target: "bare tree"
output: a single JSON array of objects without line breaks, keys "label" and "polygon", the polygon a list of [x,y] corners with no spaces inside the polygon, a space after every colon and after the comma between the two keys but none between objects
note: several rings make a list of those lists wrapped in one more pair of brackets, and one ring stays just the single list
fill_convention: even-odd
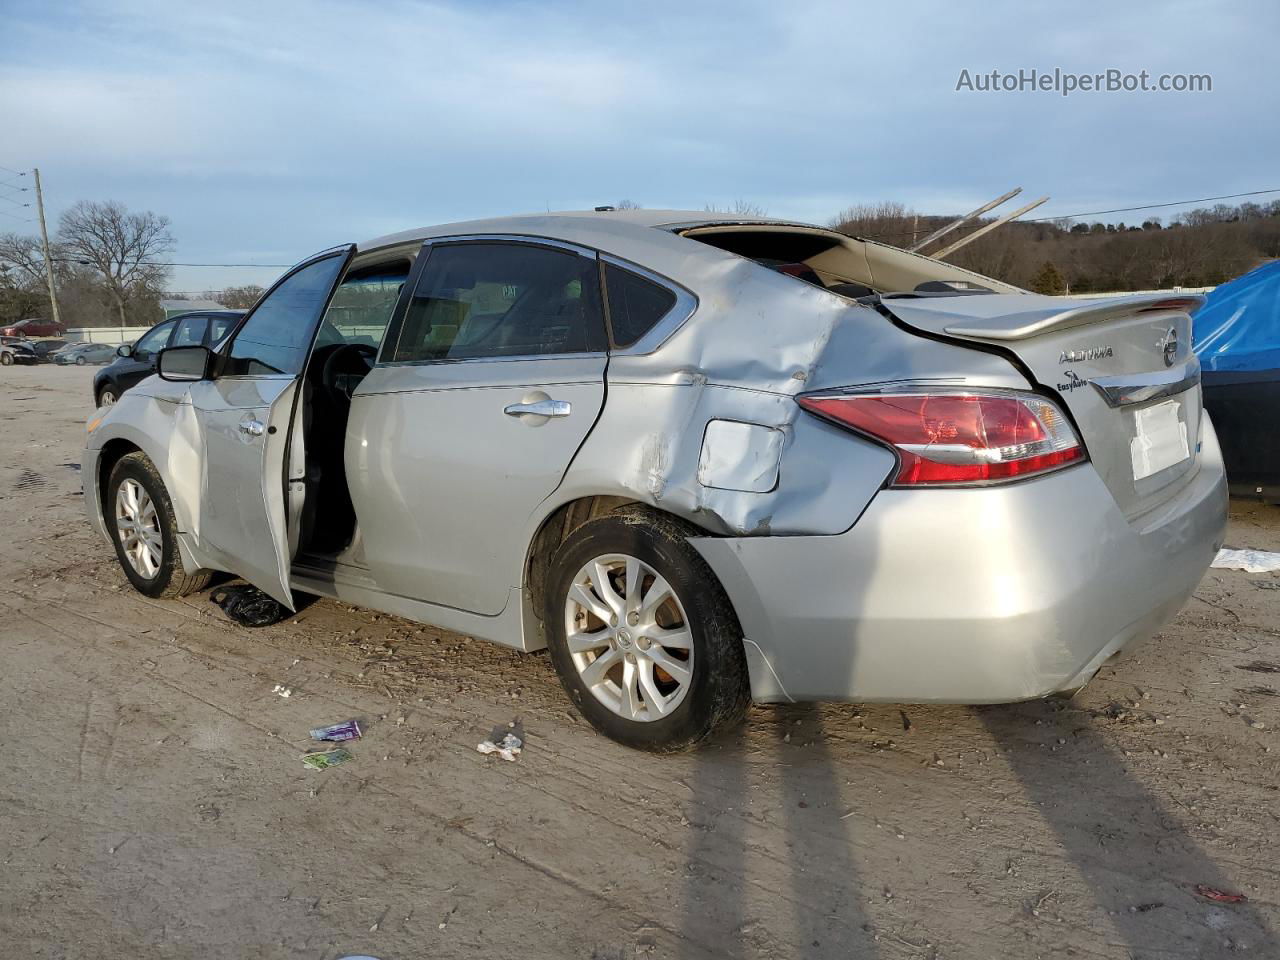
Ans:
[{"label": "bare tree", "polygon": [[884,201],[876,203],[859,204],[846,208],[829,221],[832,228],[852,236],[878,240],[899,247],[910,246],[918,234],[925,236],[934,227],[926,225],[921,233],[918,214],[896,201]]},{"label": "bare tree", "polygon": [[217,300],[225,306],[232,309],[246,309],[254,305],[264,292],[264,287],[254,284],[224,288],[219,295],[209,297]]},{"label": "bare tree", "polygon": [[45,283],[44,260],[39,238],[12,233],[0,235],[0,273],[14,286]]},{"label": "bare tree", "polygon": [[126,326],[125,304],[132,294],[141,290],[152,290],[160,287],[168,275],[169,269],[158,261],[174,247],[174,241],[168,231],[169,218],[149,212],[129,213],[123,204],[114,201],[100,202],[79,201],[60,217],[59,241],[67,256],[85,262],[101,274],[105,286],[117,308],[121,326]]},{"label": "bare tree", "polygon": [[726,207],[719,207],[709,203],[704,206],[705,212],[725,213],[745,218],[755,218],[767,216],[767,210],[759,205],[743,199],[738,199]]},{"label": "bare tree", "polygon": [[635,210],[642,209],[641,203],[630,199],[623,199],[618,202],[615,208],[617,210]]}]

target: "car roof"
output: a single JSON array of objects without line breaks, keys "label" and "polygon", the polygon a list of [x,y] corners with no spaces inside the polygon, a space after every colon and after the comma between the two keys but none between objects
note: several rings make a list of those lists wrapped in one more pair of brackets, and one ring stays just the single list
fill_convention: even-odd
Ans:
[{"label": "car roof", "polygon": [[221,316],[242,316],[246,311],[242,309],[228,308],[221,309],[201,309],[188,311],[181,313],[175,314],[160,321],[152,326],[158,326],[169,321],[181,319],[192,316],[206,316],[210,317]]},{"label": "car roof", "polygon": [[600,211],[589,210],[534,213],[455,222],[418,228],[389,234],[358,244],[357,250],[366,251],[437,237],[477,234],[502,234],[544,236],[598,247],[602,237],[641,233],[650,228],[672,229],[699,226],[760,224],[798,226],[824,230],[830,229],[796,221],[758,216],[744,216],[715,212],[668,209],[629,209]]}]

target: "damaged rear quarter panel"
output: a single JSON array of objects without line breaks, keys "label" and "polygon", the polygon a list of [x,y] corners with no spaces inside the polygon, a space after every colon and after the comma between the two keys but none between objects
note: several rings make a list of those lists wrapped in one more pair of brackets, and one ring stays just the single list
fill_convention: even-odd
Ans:
[{"label": "damaged rear quarter panel", "polygon": [[[1003,358],[917,336],[898,327],[874,310],[709,246],[668,269],[667,275],[699,293],[697,310],[666,342],[648,354],[615,353],[609,361],[607,398],[601,417],[575,458],[562,485],[539,516],[576,497],[607,494],[630,497],[681,517],[712,533],[731,536],[837,534],[848,530],[895,469],[896,457],[885,447],[805,413],[795,401],[797,395],[817,389],[909,380],[1026,388],[1026,382]],[[712,488],[698,482],[700,456],[707,424],[716,418],[760,425],[782,433],[778,483],[767,492]]]}]

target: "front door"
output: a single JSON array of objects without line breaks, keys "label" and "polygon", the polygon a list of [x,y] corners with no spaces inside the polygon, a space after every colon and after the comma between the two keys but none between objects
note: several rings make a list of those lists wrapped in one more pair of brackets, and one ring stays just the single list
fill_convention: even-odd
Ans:
[{"label": "front door", "polygon": [[240,576],[292,608],[289,572],[291,557],[285,507],[285,462],[297,390],[320,317],[353,250],[346,248],[314,258],[281,280],[256,306],[220,353],[214,378],[192,384],[189,393],[199,427],[204,467],[196,539],[201,550],[222,567]]},{"label": "front door", "polygon": [[526,526],[537,505],[555,490],[603,404],[607,347],[595,255],[551,244],[486,240],[431,244],[402,321],[387,332],[378,364],[354,394],[346,448],[347,477],[363,537],[366,562],[379,587],[391,593],[488,615],[500,614],[520,580]]}]

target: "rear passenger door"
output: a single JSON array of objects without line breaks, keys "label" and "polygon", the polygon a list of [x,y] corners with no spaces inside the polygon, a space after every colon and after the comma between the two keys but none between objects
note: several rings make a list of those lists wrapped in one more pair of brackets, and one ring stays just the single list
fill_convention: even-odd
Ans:
[{"label": "rear passenger door", "polygon": [[594,253],[547,241],[484,239],[429,243],[424,249],[409,304],[383,341],[379,364],[355,392],[347,438],[347,477],[364,542],[366,562],[379,587],[391,593],[488,615],[500,614],[520,584],[526,524],[538,504],[555,490],[603,404],[608,342],[600,302],[599,267]]}]

